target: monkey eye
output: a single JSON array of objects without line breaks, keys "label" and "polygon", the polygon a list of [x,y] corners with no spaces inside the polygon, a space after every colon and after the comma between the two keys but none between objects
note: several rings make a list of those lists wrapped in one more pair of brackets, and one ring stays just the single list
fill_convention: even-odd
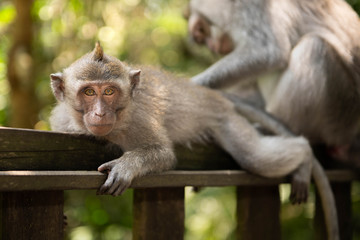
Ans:
[{"label": "monkey eye", "polygon": [[112,95],[114,92],[115,91],[111,88],[108,88],[104,90],[104,95]]},{"label": "monkey eye", "polygon": [[89,96],[93,96],[97,93],[94,92],[96,91],[90,88],[86,89],[85,88],[84,94],[85,92],[85,95]]}]

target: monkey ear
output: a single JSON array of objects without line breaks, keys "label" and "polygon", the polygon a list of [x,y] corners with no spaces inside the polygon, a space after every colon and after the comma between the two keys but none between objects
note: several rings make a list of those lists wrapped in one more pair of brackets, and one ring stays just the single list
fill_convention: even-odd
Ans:
[{"label": "monkey ear", "polygon": [[133,91],[135,87],[139,84],[140,80],[140,76],[141,70],[130,70],[129,74],[131,87],[131,92]]},{"label": "monkey ear", "polygon": [[93,53],[93,60],[97,61],[101,61],[103,58],[103,50],[101,46],[99,41],[97,41],[95,45],[95,47],[93,51],[94,55]]},{"label": "monkey ear", "polygon": [[64,88],[63,74],[61,73],[50,74],[51,84],[51,86],[53,93],[55,97],[58,101],[64,101],[64,92],[65,86]]}]

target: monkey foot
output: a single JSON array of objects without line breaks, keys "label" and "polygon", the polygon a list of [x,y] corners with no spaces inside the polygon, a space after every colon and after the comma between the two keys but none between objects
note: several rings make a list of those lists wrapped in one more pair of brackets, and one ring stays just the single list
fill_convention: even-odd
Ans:
[{"label": "monkey foot", "polygon": [[308,195],[309,189],[309,185],[307,182],[301,181],[297,181],[293,179],[291,183],[291,189],[290,200],[292,204],[299,204],[307,202]]}]

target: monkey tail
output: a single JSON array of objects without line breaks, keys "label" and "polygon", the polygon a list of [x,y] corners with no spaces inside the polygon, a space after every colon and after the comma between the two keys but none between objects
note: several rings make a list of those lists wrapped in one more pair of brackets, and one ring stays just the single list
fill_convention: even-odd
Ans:
[{"label": "monkey tail", "polygon": [[317,187],[318,192],[321,197],[321,201],[324,214],[325,224],[327,227],[327,235],[329,240],[340,240],[339,233],[338,220],[336,206],[335,201],[331,187],[327,177],[322,167],[316,158],[314,156],[313,161],[312,176]]},{"label": "monkey tail", "polygon": [[[312,176],[320,196],[323,209],[326,228],[327,234],[329,240],[336,240],[340,239],[339,234],[339,229],[336,205],[335,204],[335,199],[328,179],[321,165],[317,159],[313,155],[312,162]],[[225,93],[223,95],[227,98],[234,103],[235,110],[242,115],[251,121],[256,122],[275,134],[285,136],[292,137],[297,136],[291,132],[287,127],[278,120],[271,115],[262,110],[252,106],[244,102],[235,96]]]}]

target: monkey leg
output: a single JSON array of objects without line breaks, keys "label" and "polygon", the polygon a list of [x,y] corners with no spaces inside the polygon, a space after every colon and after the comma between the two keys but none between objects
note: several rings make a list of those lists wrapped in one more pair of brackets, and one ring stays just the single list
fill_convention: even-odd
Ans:
[{"label": "monkey leg", "polygon": [[[281,177],[290,174],[302,164],[307,163],[312,159],[312,152],[308,143],[303,137],[264,136],[259,135],[247,120],[234,113],[225,114],[226,118],[214,135],[215,139],[225,150],[229,152],[242,168],[256,174],[267,177]],[[309,186],[310,176],[306,184]]]},{"label": "monkey leg", "polygon": [[355,103],[359,102],[359,97],[356,91],[356,87],[345,65],[340,56],[335,50],[332,45],[318,35],[312,34],[308,34],[302,38],[292,51],[288,67],[281,77],[280,81],[271,99],[267,104],[267,110],[275,116],[287,124],[293,132],[306,136],[312,144],[317,143],[324,143],[330,146],[339,146],[349,143],[356,133],[357,123],[360,110]]},{"label": "monkey leg", "polygon": [[[308,163],[308,167],[312,165],[312,175],[320,195],[322,204],[324,211],[324,215],[329,239],[339,239],[339,231],[337,213],[334,196],[326,175],[322,167],[316,158],[312,157],[311,163]],[[253,107],[235,99],[231,99],[234,100],[236,111],[255,122],[259,122],[263,126],[272,132],[278,135],[289,136],[293,136],[295,135],[276,119],[272,116]],[[298,181],[299,177],[302,182],[307,182],[309,186],[310,177],[306,178],[309,174],[310,170],[307,170],[306,164],[301,166],[293,173],[292,190],[292,202],[301,202],[301,198],[302,186],[299,190],[299,184],[294,184],[295,180]]]},{"label": "monkey leg", "polygon": [[[280,136],[291,137],[296,137],[291,131],[287,129],[285,125],[271,115],[244,102],[240,100],[240,99],[228,94],[225,94],[226,97],[234,103],[235,108],[237,112],[251,121],[258,123],[267,130],[275,134]],[[298,203],[305,202],[307,199],[311,177],[312,167],[312,161],[308,160],[300,164],[300,165],[292,174],[292,183],[291,194],[290,198],[293,203]]]}]

